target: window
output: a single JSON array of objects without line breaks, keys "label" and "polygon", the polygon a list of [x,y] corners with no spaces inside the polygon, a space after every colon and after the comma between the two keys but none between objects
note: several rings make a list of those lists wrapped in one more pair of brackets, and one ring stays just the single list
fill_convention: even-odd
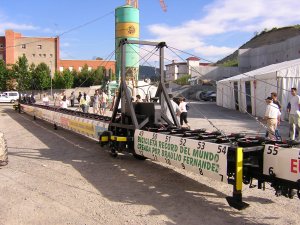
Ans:
[{"label": "window", "polygon": [[92,69],[92,67],[88,67],[88,71],[91,71]]},{"label": "window", "polygon": [[82,67],[79,67],[78,70],[80,73],[82,71]]},{"label": "window", "polygon": [[39,49],[42,49],[42,45],[37,45],[38,50]]},{"label": "window", "polygon": [[22,44],[21,47],[22,49],[26,49],[26,44]]},{"label": "window", "polygon": [[1,43],[0,46],[0,48],[4,48],[4,44]]},{"label": "window", "polygon": [[59,71],[62,72],[63,72],[64,68],[65,67],[59,67]]},{"label": "window", "polygon": [[37,55],[33,54],[32,53],[32,57],[35,57]]},{"label": "window", "polygon": [[72,71],[73,71],[73,67],[69,67],[69,70]]},{"label": "window", "polygon": [[46,58],[46,54],[43,54],[43,57]]},{"label": "window", "polygon": [[0,60],[3,60],[3,54],[0,54]]},{"label": "window", "polygon": [[42,54],[39,54],[40,57],[42,57]]},{"label": "window", "polygon": [[53,54],[50,54],[50,58],[54,57],[53,56]]}]

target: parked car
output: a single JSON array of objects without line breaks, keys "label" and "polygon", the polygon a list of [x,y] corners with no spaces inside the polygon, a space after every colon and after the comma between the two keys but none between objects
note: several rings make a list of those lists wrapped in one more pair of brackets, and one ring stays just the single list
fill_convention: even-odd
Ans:
[{"label": "parked car", "polygon": [[3,103],[11,103],[9,102],[13,103],[15,101],[11,99],[6,95],[4,94],[0,94],[0,102]]},{"label": "parked car", "polygon": [[216,92],[212,91],[211,92],[207,92],[207,94],[203,96],[202,100],[203,99],[205,101],[212,101],[210,102],[216,101]]},{"label": "parked car", "polygon": [[14,102],[19,99],[19,93],[15,91],[10,91],[2,93],[7,96],[10,100],[9,102],[15,103]]},{"label": "parked car", "polygon": [[205,96],[208,96],[213,93],[216,93],[213,91],[204,91],[200,93],[199,96],[201,100],[203,100],[207,97]]}]

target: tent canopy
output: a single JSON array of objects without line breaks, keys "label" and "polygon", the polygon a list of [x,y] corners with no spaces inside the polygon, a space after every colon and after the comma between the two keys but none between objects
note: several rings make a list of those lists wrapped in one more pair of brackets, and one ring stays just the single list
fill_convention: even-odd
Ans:
[{"label": "tent canopy", "polygon": [[264,116],[266,105],[264,99],[269,96],[271,92],[277,92],[278,97],[282,104],[282,118],[287,118],[286,108],[291,96],[289,91],[293,87],[300,89],[300,59],[297,59],[280,63],[274,64],[232,77],[218,81],[217,84],[217,105],[250,113],[256,116]]},{"label": "tent canopy", "polygon": [[[292,60],[274,64],[264,67],[245,73],[241,74],[228,78],[218,81],[219,83],[225,82],[241,80],[253,80],[256,78],[260,78],[258,79],[265,78],[267,79],[271,77],[278,71],[283,71],[292,67],[294,67],[300,65],[300,59],[294,59],[296,60]],[[277,77],[296,77],[296,75],[292,73],[277,73]],[[299,74],[297,74],[298,78]]]}]

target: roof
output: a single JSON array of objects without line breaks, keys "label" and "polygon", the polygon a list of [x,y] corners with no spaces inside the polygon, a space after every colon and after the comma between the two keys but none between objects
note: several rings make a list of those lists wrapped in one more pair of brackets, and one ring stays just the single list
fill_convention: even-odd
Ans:
[{"label": "roof", "polygon": [[[263,76],[263,75],[272,73],[286,69],[292,67],[296,66],[300,66],[300,58],[298,59],[292,60],[274,64],[269,65],[265,67],[264,67],[244,73],[228,78],[218,81],[219,82],[223,82],[237,80],[249,78],[254,78],[258,76]],[[300,74],[297,75],[300,77]]]},{"label": "roof", "polygon": [[185,65],[188,63],[184,62],[174,62],[170,64],[166,64],[165,66],[169,66],[178,65]]},{"label": "roof", "polygon": [[185,60],[189,61],[200,61],[200,58],[194,57],[190,57]]}]

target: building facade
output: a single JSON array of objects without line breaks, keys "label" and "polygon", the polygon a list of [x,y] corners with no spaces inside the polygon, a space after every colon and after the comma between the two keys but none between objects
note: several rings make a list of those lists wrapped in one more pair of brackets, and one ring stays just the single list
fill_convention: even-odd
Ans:
[{"label": "building facade", "polygon": [[5,60],[6,65],[15,64],[19,57],[25,55],[28,60],[29,65],[33,63],[37,65],[43,62],[48,65],[51,71],[62,71],[65,69],[80,71],[86,64],[90,69],[96,69],[100,66],[104,66],[107,71],[112,71],[109,73],[115,73],[115,61],[95,60],[66,60],[60,59],[60,50],[59,37],[51,38],[53,37],[26,37],[19,33],[15,32],[11,30],[5,30],[5,36],[0,36],[0,59]]},{"label": "building facade", "polygon": [[198,72],[199,67],[206,67],[210,65],[207,63],[200,63],[200,59],[195,57],[190,57],[186,59],[186,62],[176,62],[173,60],[174,61],[170,64],[166,65],[166,81],[173,81],[178,79],[185,75],[198,76],[199,76]]},{"label": "building facade", "polygon": [[60,60],[59,63],[59,68],[58,68],[60,72],[64,71],[64,70],[68,69],[71,71],[75,70],[76,71],[80,72],[85,65],[89,66],[88,67],[88,70],[96,69],[99,67],[105,67],[106,71],[111,74],[112,73],[114,73],[115,67],[115,61],[97,60]]}]

